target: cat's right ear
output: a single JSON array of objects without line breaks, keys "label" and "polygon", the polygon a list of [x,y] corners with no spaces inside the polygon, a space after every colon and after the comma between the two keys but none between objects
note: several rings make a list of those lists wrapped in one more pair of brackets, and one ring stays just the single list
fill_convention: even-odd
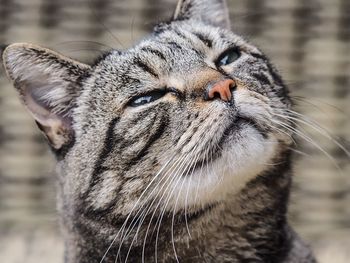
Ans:
[{"label": "cat's right ear", "polygon": [[225,28],[230,29],[229,11],[225,0],[179,0],[174,15],[174,20],[184,20],[189,19],[198,20],[210,25]]},{"label": "cat's right ear", "polygon": [[10,78],[19,94],[21,100],[47,138],[51,146],[58,151],[70,144],[74,137],[74,132],[72,126],[72,118],[71,114],[72,110],[75,106],[76,98],[81,94],[81,89],[78,84],[79,79],[91,70],[90,66],[75,61],[50,50],[30,44],[22,43],[9,45],[3,52],[2,56],[5,69],[9,78]]}]

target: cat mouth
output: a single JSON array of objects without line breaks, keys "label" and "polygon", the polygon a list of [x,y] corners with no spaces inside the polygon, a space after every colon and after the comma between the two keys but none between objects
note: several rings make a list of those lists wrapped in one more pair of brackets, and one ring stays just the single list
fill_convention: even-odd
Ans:
[{"label": "cat mouth", "polygon": [[[221,152],[224,147],[225,143],[228,143],[228,139],[235,133],[239,133],[243,131],[244,133],[244,127],[248,126],[254,128],[265,140],[268,136],[268,130],[260,124],[254,119],[250,117],[242,116],[244,115],[240,115],[235,118],[235,120],[223,131],[222,135],[213,152],[215,156]],[[221,156],[216,156],[219,157]]]},{"label": "cat mouth", "polygon": [[235,133],[237,133],[244,128],[242,127],[246,126],[253,127],[265,140],[268,136],[268,130],[267,130],[255,120],[251,118],[243,116],[238,116],[224,131],[219,141],[211,147],[209,153],[206,154],[207,150],[206,146],[203,147],[202,154],[203,158],[197,161],[193,166],[193,170],[203,170],[208,164],[212,163],[218,159],[222,157],[222,154],[225,144],[228,143],[229,138]]},{"label": "cat mouth", "polygon": [[267,134],[269,130],[266,129],[266,128],[253,118],[240,115],[238,118],[238,122],[239,120],[241,124],[242,123],[246,125],[248,125],[252,127],[262,135],[262,137],[266,139],[267,138]]}]

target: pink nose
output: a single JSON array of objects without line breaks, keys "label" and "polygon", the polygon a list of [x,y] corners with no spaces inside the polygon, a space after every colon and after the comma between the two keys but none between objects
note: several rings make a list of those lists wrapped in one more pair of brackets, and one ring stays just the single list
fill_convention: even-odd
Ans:
[{"label": "pink nose", "polygon": [[225,80],[221,80],[213,85],[212,85],[208,91],[208,99],[214,99],[214,98],[219,96],[220,99],[227,102],[231,100],[232,96],[231,89],[235,87],[236,84],[234,80],[230,79],[223,79]]}]

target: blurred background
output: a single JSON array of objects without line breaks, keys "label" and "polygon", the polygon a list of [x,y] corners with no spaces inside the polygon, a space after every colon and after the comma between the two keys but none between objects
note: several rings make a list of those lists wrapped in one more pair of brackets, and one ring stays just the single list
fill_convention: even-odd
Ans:
[{"label": "blurred background", "polygon": [[[317,123],[330,133],[334,140],[329,138],[323,130],[300,123],[300,128],[310,137],[302,139],[297,137],[294,186],[290,207],[290,220],[302,237],[308,241],[315,250],[321,262],[350,262],[350,160],[337,144],[334,139],[350,150],[350,0],[228,0],[234,30],[256,44],[269,55],[284,77],[292,92],[298,111]],[[42,137],[29,116],[24,110],[0,67],[0,262],[62,262],[63,247],[58,228],[55,206],[54,161]],[[170,18],[177,0],[0,0],[0,45],[16,42],[30,42],[46,46],[87,63],[91,62],[105,50],[112,48],[125,49],[146,35],[155,23]]]}]

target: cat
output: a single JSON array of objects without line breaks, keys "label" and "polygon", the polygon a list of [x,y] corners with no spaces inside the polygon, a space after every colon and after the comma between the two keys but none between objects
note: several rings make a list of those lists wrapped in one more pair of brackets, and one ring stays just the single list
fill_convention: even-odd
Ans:
[{"label": "cat", "polygon": [[58,205],[65,244],[65,262],[262,262],[307,263],[316,262],[311,251],[289,225],[286,216],[292,173],[291,145],[293,124],[285,117],[291,112],[292,104],[287,87],[268,59],[259,49],[231,31],[227,7],[225,0],[179,0],[172,20],[157,25],[150,36],[130,49],[122,51],[114,50],[107,52],[91,65],[78,62],[48,49],[26,43],[10,44],[3,52],[4,67],[22,102],[46,137],[57,160]]}]

